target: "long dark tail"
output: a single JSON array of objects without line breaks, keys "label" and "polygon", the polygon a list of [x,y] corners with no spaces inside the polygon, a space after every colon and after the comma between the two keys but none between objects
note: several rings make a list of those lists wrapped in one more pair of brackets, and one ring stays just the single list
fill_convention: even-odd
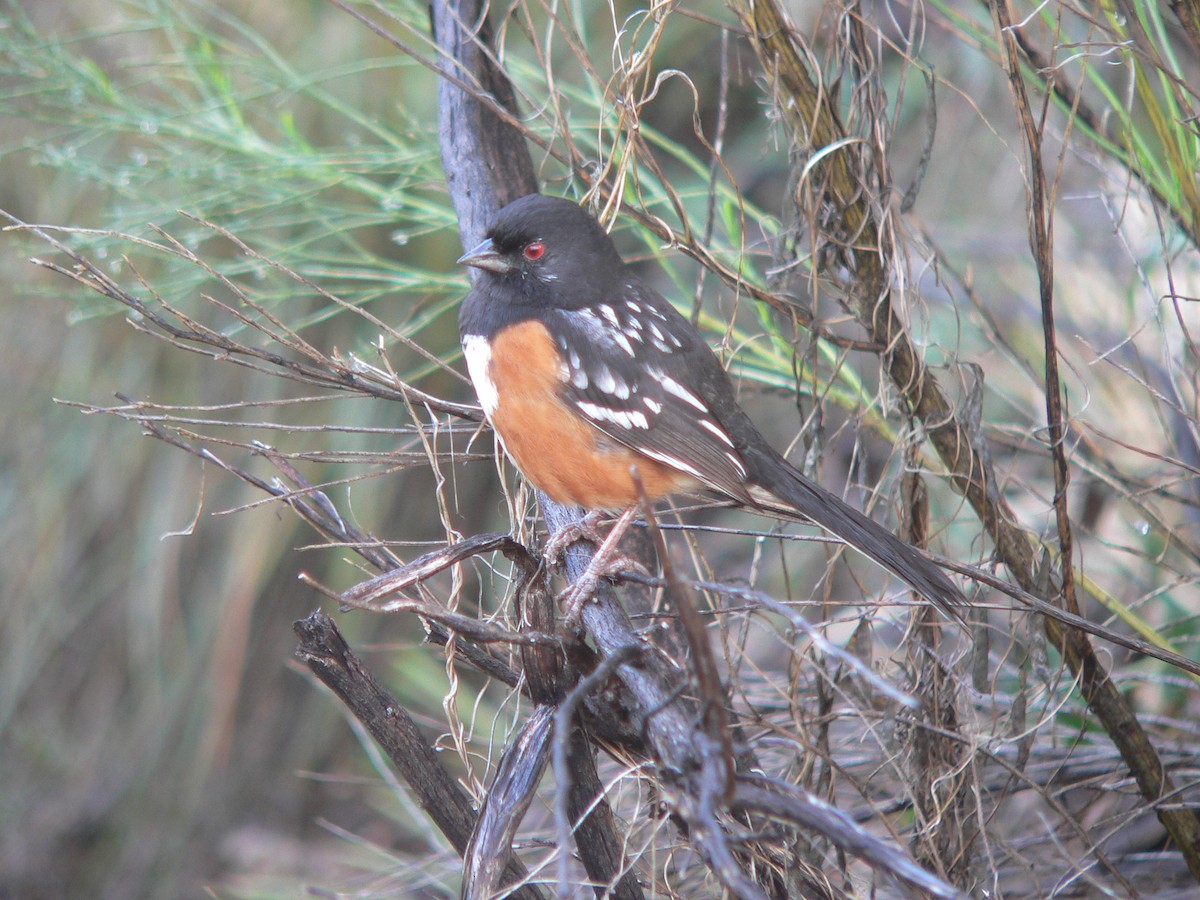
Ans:
[{"label": "long dark tail", "polygon": [[810,521],[825,529],[906,582],[917,592],[958,621],[963,622],[962,609],[969,605],[959,588],[933,563],[921,555],[918,551],[803,475],[774,452],[751,452],[744,455],[751,486],[750,495],[755,505],[773,514]]}]

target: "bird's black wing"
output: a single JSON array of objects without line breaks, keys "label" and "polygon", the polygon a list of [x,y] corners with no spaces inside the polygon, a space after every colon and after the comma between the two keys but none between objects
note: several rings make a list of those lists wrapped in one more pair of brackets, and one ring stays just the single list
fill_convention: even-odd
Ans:
[{"label": "bird's black wing", "polygon": [[610,302],[548,314],[544,320],[564,359],[563,398],[583,417],[616,442],[694,477],[698,482],[740,502],[750,502],[745,487],[747,472],[742,455],[743,445],[722,423],[723,407],[737,408],[730,380],[698,331],[660,296],[632,278],[622,285],[623,291]]},{"label": "bird's black wing", "polygon": [[697,330],[658,295],[636,281],[630,281],[618,300],[551,316],[546,322],[564,358],[564,398],[599,430],[621,444],[695,477],[700,483],[743,504],[789,518],[813,522],[849,543],[894,573],[957,619],[965,600],[957,587],[933,564],[912,547],[799,472],[770,447],[738,405],[730,379]]}]

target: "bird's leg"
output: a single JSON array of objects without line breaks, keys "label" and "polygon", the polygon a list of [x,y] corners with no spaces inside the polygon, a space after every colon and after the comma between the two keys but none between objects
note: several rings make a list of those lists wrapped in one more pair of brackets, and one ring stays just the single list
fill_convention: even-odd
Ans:
[{"label": "bird's leg", "polygon": [[586,540],[600,548],[606,535],[600,526],[605,514],[599,510],[589,510],[580,521],[568,523],[548,536],[543,553],[550,567],[555,568],[562,564],[566,551],[577,541]]},{"label": "bird's leg", "polygon": [[601,579],[615,576],[623,572],[632,571],[648,574],[644,566],[637,560],[620,552],[619,543],[639,510],[637,506],[632,506],[620,516],[578,580],[563,592],[559,597],[564,609],[564,627],[575,632],[580,631],[580,617],[584,606],[594,595]]}]

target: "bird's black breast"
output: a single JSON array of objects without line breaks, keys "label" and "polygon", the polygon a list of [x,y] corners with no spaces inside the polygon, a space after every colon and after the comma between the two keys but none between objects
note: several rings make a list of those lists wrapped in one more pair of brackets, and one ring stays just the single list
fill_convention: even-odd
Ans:
[{"label": "bird's black breast", "polygon": [[460,306],[458,320],[460,337],[478,335],[490,338],[505,328],[529,319],[540,318],[546,311],[544,304],[524,301],[519,295],[514,297],[511,289],[493,277],[485,275],[478,280]]}]

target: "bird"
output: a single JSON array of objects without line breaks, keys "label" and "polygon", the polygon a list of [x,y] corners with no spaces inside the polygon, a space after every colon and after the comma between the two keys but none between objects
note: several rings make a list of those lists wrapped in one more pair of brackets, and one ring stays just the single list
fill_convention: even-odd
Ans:
[{"label": "bird", "polygon": [[486,229],[484,239],[456,262],[479,271],[459,310],[460,337],[469,374],[482,409],[507,455],[526,479],[556,502],[594,512],[630,509],[645,496],[655,502],[670,495],[714,493],[756,512],[815,524],[887,569],[944,612],[960,620],[966,598],[940,568],[908,544],[800,472],[771,446],[739,404],[729,375],[698,329],[625,263],[608,234],[589,212],[570,200],[534,192],[503,206]]}]

